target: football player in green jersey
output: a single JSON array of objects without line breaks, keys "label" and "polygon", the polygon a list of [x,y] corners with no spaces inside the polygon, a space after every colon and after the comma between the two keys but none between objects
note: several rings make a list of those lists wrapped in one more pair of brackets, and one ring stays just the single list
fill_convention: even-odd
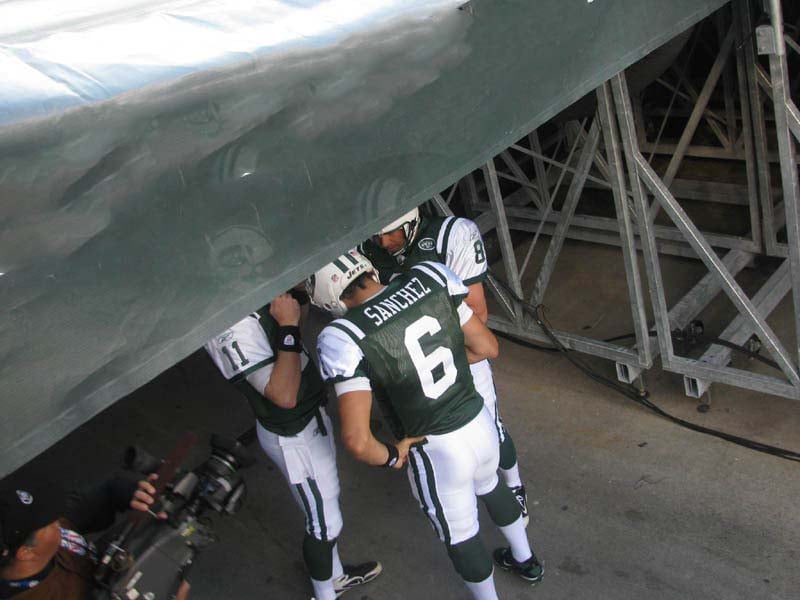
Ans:
[{"label": "football player in green jersey", "polygon": [[289,484],[294,498],[306,517],[306,533],[303,543],[303,553],[317,600],[330,600],[359,585],[375,579],[382,569],[380,563],[374,561],[352,566],[342,565],[338,553],[337,540],[343,524],[339,503],[340,490],[331,422],[325,410],[325,390],[318,371],[301,342],[300,331],[301,306],[290,294],[282,294],[265,307],[242,320],[207,342],[205,348],[222,374],[238,388],[248,400],[256,416],[257,437],[264,451],[281,471]]},{"label": "football player in green jersey", "polygon": [[[395,274],[426,260],[442,263],[460,277],[469,290],[465,302],[485,325],[488,318],[488,312],[483,285],[488,273],[486,255],[480,232],[475,223],[467,219],[452,217],[441,218],[422,216],[416,208],[386,226],[360,247],[361,252],[378,268],[381,281],[385,283]],[[475,386],[493,417],[499,432],[500,446],[500,471],[506,485],[511,489],[521,506],[526,526],[528,522],[527,495],[520,474],[515,446],[500,417],[492,371],[489,361],[485,360],[470,366]]]},{"label": "football player in green jersey", "polygon": [[[506,486],[499,483],[497,472],[499,457],[498,433],[492,417],[473,385],[469,364],[497,355],[497,340],[463,301],[468,291],[457,276],[441,264],[423,261],[385,286],[379,283],[369,260],[353,250],[316,272],[307,282],[312,302],[339,317],[326,327],[317,340],[322,376],[333,383],[338,397],[344,446],[358,459],[370,465],[400,468],[406,465],[412,491],[448,551],[450,558],[475,599],[496,599],[491,558],[480,540],[476,496],[480,498],[510,545],[495,551],[495,562],[533,584],[540,580],[544,569],[530,548],[519,504]],[[405,437],[395,445],[379,442],[369,429],[373,392],[383,395],[391,407]]]}]

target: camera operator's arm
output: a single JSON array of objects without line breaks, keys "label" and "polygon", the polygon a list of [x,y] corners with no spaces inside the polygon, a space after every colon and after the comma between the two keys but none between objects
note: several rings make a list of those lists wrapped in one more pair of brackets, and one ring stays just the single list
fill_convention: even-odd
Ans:
[{"label": "camera operator's arm", "polygon": [[131,509],[143,511],[148,511],[154,501],[155,487],[149,482],[154,480],[157,476],[151,475],[148,481],[137,481],[130,477],[119,476],[87,489],[70,493],[67,499],[67,504],[63,515],[76,530],[82,533],[90,533],[102,530],[113,524],[116,514]]},{"label": "camera operator's arm", "polygon": [[78,532],[85,533],[99,531],[108,527],[113,523],[117,513],[127,510],[135,493],[138,488],[138,484],[134,479],[125,477],[115,477],[102,483],[81,491],[73,492],[67,498],[65,511],[63,515]]},{"label": "camera operator's arm", "polygon": [[279,328],[278,337],[277,358],[263,393],[266,398],[281,408],[290,409],[295,407],[301,379],[301,350],[299,326],[301,311],[299,303],[289,294],[282,294],[273,300],[269,307],[270,315],[277,321]]}]

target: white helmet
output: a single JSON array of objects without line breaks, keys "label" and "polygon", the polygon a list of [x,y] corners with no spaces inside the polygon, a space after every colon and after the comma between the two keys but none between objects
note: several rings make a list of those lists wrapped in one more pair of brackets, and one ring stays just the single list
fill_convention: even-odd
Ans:
[{"label": "white helmet", "polygon": [[212,272],[224,285],[224,289],[233,294],[249,293],[265,281],[270,259],[273,255],[274,249],[265,235],[258,227],[243,225],[234,225],[223,229],[212,236],[205,236],[210,250],[210,265]]},{"label": "white helmet", "polygon": [[306,289],[313,304],[330,312],[336,317],[343,316],[348,309],[340,298],[345,289],[363,273],[369,273],[373,280],[378,281],[378,277],[371,262],[365,257],[354,249],[340,256],[332,262],[317,271],[306,280]]},{"label": "white helmet", "polygon": [[403,228],[405,235],[405,245],[392,255],[397,256],[405,253],[408,248],[413,242],[418,230],[420,222],[420,217],[419,210],[416,206],[415,208],[394,221],[383,227],[375,236],[378,236],[386,234],[398,229]]}]

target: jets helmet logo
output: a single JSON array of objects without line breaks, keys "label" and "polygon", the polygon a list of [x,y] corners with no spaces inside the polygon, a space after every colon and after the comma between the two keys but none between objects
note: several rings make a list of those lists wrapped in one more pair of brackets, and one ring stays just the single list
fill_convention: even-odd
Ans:
[{"label": "jets helmet logo", "polygon": [[422,239],[418,242],[418,246],[421,250],[425,251],[429,251],[435,249],[435,239],[427,237]]}]

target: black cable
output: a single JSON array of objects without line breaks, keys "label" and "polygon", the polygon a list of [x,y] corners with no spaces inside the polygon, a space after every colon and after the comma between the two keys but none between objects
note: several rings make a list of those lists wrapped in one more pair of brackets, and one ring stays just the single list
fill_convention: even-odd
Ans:
[{"label": "black cable", "polygon": [[[608,343],[630,339],[637,337],[635,333],[629,333],[625,334],[619,335],[609,338],[604,339],[603,341]],[[647,332],[650,333],[652,332]]]},{"label": "black cable", "polygon": [[[719,345],[727,347],[752,359],[757,360],[777,370],[781,370],[780,366],[774,361],[756,352],[752,351],[746,347],[717,337],[708,337],[701,335],[697,335],[692,338],[692,342],[701,343],[711,345]],[[636,337],[636,333],[627,333],[602,340],[609,343],[628,339],[632,339]],[[672,332],[673,342],[680,341],[684,341],[677,336],[676,332]],[[655,337],[657,334],[653,331],[648,331],[649,337]]]},{"label": "black cable", "polygon": [[736,344],[720,338],[706,338],[703,336],[698,336],[698,341],[705,343],[721,345],[732,349],[743,354],[752,359],[757,360],[777,370],[781,370],[780,366],[774,361],[756,352],[751,351],[745,347]]},{"label": "black cable", "polygon": [[[493,275],[491,276],[495,283],[520,304],[525,312],[532,316],[534,320],[553,344],[553,349],[535,345],[506,333],[499,334],[503,337],[521,345],[539,350],[558,350],[576,367],[593,380],[629,398],[638,404],[675,423],[691,430],[718,438],[744,447],[784,459],[800,462],[800,453],[773,446],[696,424],[671,415],[652,402],[647,391],[642,391],[630,384],[624,384],[606,377],[593,369],[574,353],[563,345],[546,322],[541,305],[533,305],[518,297],[507,284]],[[723,340],[713,340],[722,345],[730,344],[736,350],[744,350],[750,354],[756,354]],[[632,334],[616,337],[609,341],[634,337]]]},{"label": "black cable", "polygon": [[518,345],[535,350],[548,353],[559,353],[560,351],[558,348],[539,345],[517,337],[511,334],[499,331],[495,331],[495,336],[507,339]]}]

